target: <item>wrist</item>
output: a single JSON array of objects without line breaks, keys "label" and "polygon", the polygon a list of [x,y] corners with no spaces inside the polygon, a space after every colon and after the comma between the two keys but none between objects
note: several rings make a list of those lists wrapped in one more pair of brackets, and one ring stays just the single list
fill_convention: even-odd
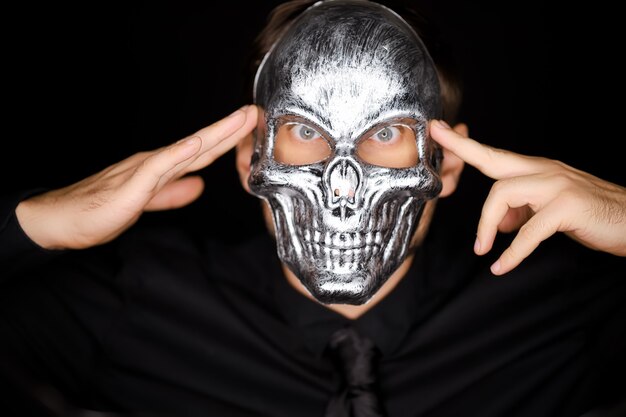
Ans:
[{"label": "wrist", "polygon": [[34,197],[20,202],[15,209],[15,214],[19,225],[26,236],[34,243],[44,249],[51,250],[57,250],[66,249],[64,246],[54,239],[54,231],[51,230],[58,221],[54,221],[49,214],[50,210],[44,210],[38,201],[41,197]]}]

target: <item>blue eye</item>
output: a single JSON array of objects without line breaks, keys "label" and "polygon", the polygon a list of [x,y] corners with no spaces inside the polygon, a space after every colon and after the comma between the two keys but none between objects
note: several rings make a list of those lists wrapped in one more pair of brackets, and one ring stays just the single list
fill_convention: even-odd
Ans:
[{"label": "blue eye", "polygon": [[298,137],[304,140],[311,140],[316,138],[320,136],[318,132],[310,127],[306,125],[300,124],[302,125],[298,125],[297,130]]}]

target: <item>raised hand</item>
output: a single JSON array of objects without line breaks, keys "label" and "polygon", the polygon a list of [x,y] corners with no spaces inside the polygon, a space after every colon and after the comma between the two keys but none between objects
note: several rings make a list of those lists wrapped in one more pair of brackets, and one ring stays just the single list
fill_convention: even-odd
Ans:
[{"label": "raised hand", "polygon": [[626,188],[599,178],[555,160],[539,157],[526,156],[488,146],[459,134],[440,121],[431,121],[431,137],[445,148],[495,181],[484,204],[479,222],[474,252],[481,256],[491,250],[497,232],[519,231],[509,246],[491,267],[492,274],[501,275],[512,270],[534,251],[541,242],[557,232],[563,232],[587,247],[626,257]]},{"label": "raised hand", "polygon": [[16,209],[17,218],[25,233],[37,244],[48,249],[81,249],[108,242],[121,234],[137,221],[144,211],[173,209],[187,205],[200,196],[205,185],[199,176],[184,176],[189,173],[204,168],[233,147],[256,127],[257,111],[256,106],[245,106],[224,119],[218,121],[171,145],[147,152],[140,152],[93,175],[75,184],[39,195],[21,202]]}]

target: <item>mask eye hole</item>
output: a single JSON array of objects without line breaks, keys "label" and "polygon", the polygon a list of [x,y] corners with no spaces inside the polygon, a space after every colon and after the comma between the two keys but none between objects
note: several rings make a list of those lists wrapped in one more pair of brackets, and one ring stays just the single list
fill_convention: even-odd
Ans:
[{"label": "mask eye hole", "polygon": [[301,122],[288,122],[279,127],[276,135],[274,147],[274,159],[278,162],[290,165],[304,165],[316,163],[327,159],[331,154],[331,148],[328,141],[325,138],[317,129],[308,124]]},{"label": "mask eye hole", "polygon": [[357,148],[357,156],[365,162],[373,165],[390,168],[406,168],[416,166],[419,160],[415,130],[405,125],[397,124],[380,127],[367,133],[358,143]]}]

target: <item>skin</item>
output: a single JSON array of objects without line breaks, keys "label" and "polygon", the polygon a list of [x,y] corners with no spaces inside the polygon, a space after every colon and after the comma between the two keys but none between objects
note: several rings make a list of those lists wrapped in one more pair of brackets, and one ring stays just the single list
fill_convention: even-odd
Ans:
[{"label": "skin", "polygon": [[[467,126],[459,125],[452,129],[438,121],[431,121],[431,135],[444,149],[444,161],[442,167],[443,190],[440,198],[454,193],[465,162],[495,180],[479,218],[475,251],[479,256],[488,253],[498,232],[517,232],[515,239],[492,267],[494,275],[502,275],[518,266],[541,242],[557,232],[562,232],[589,248],[626,257],[626,188],[606,181],[557,161],[544,158],[526,156],[487,146],[467,137]],[[258,112],[255,106],[246,106],[230,116],[202,129],[174,144],[151,151],[138,153],[75,184],[24,200],[16,207],[16,216],[24,232],[37,244],[46,249],[82,249],[106,243],[114,239],[134,224],[144,211],[175,209],[191,203],[203,192],[204,184],[198,176],[186,176],[207,166],[237,145],[237,167],[242,184],[246,190],[252,144],[251,134],[257,123]],[[329,306],[349,318],[356,318],[372,307],[391,291],[403,277],[411,262],[410,257],[392,276],[370,303],[360,306]],[[412,241],[416,246],[426,233],[436,201],[431,201]],[[286,277],[292,285],[306,295],[298,280],[285,268]]]},{"label": "skin", "polygon": [[204,168],[233,147],[257,126],[257,107],[247,106],[227,117],[169,146],[151,151],[138,153],[75,184],[22,201],[16,208],[16,216],[24,232],[36,243],[46,249],[81,249],[103,244],[114,239],[134,224],[144,211],[166,210],[185,206],[201,196],[204,186],[202,179],[196,176],[182,177],[187,174]]},{"label": "skin", "polygon": [[534,251],[541,242],[557,232],[562,232],[587,247],[620,256],[626,256],[626,188],[581,171],[561,162],[540,157],[526,156],[484,145],[457,132],[441,121],[432,121],[431,126],[431,136],[442,146],[495,181],[484,204],[479,222],[474,252],[482,256],[490,251],[497,233],[519,231],[511,244],[491,267],[492,274],[502,275],[512,270]]}]

